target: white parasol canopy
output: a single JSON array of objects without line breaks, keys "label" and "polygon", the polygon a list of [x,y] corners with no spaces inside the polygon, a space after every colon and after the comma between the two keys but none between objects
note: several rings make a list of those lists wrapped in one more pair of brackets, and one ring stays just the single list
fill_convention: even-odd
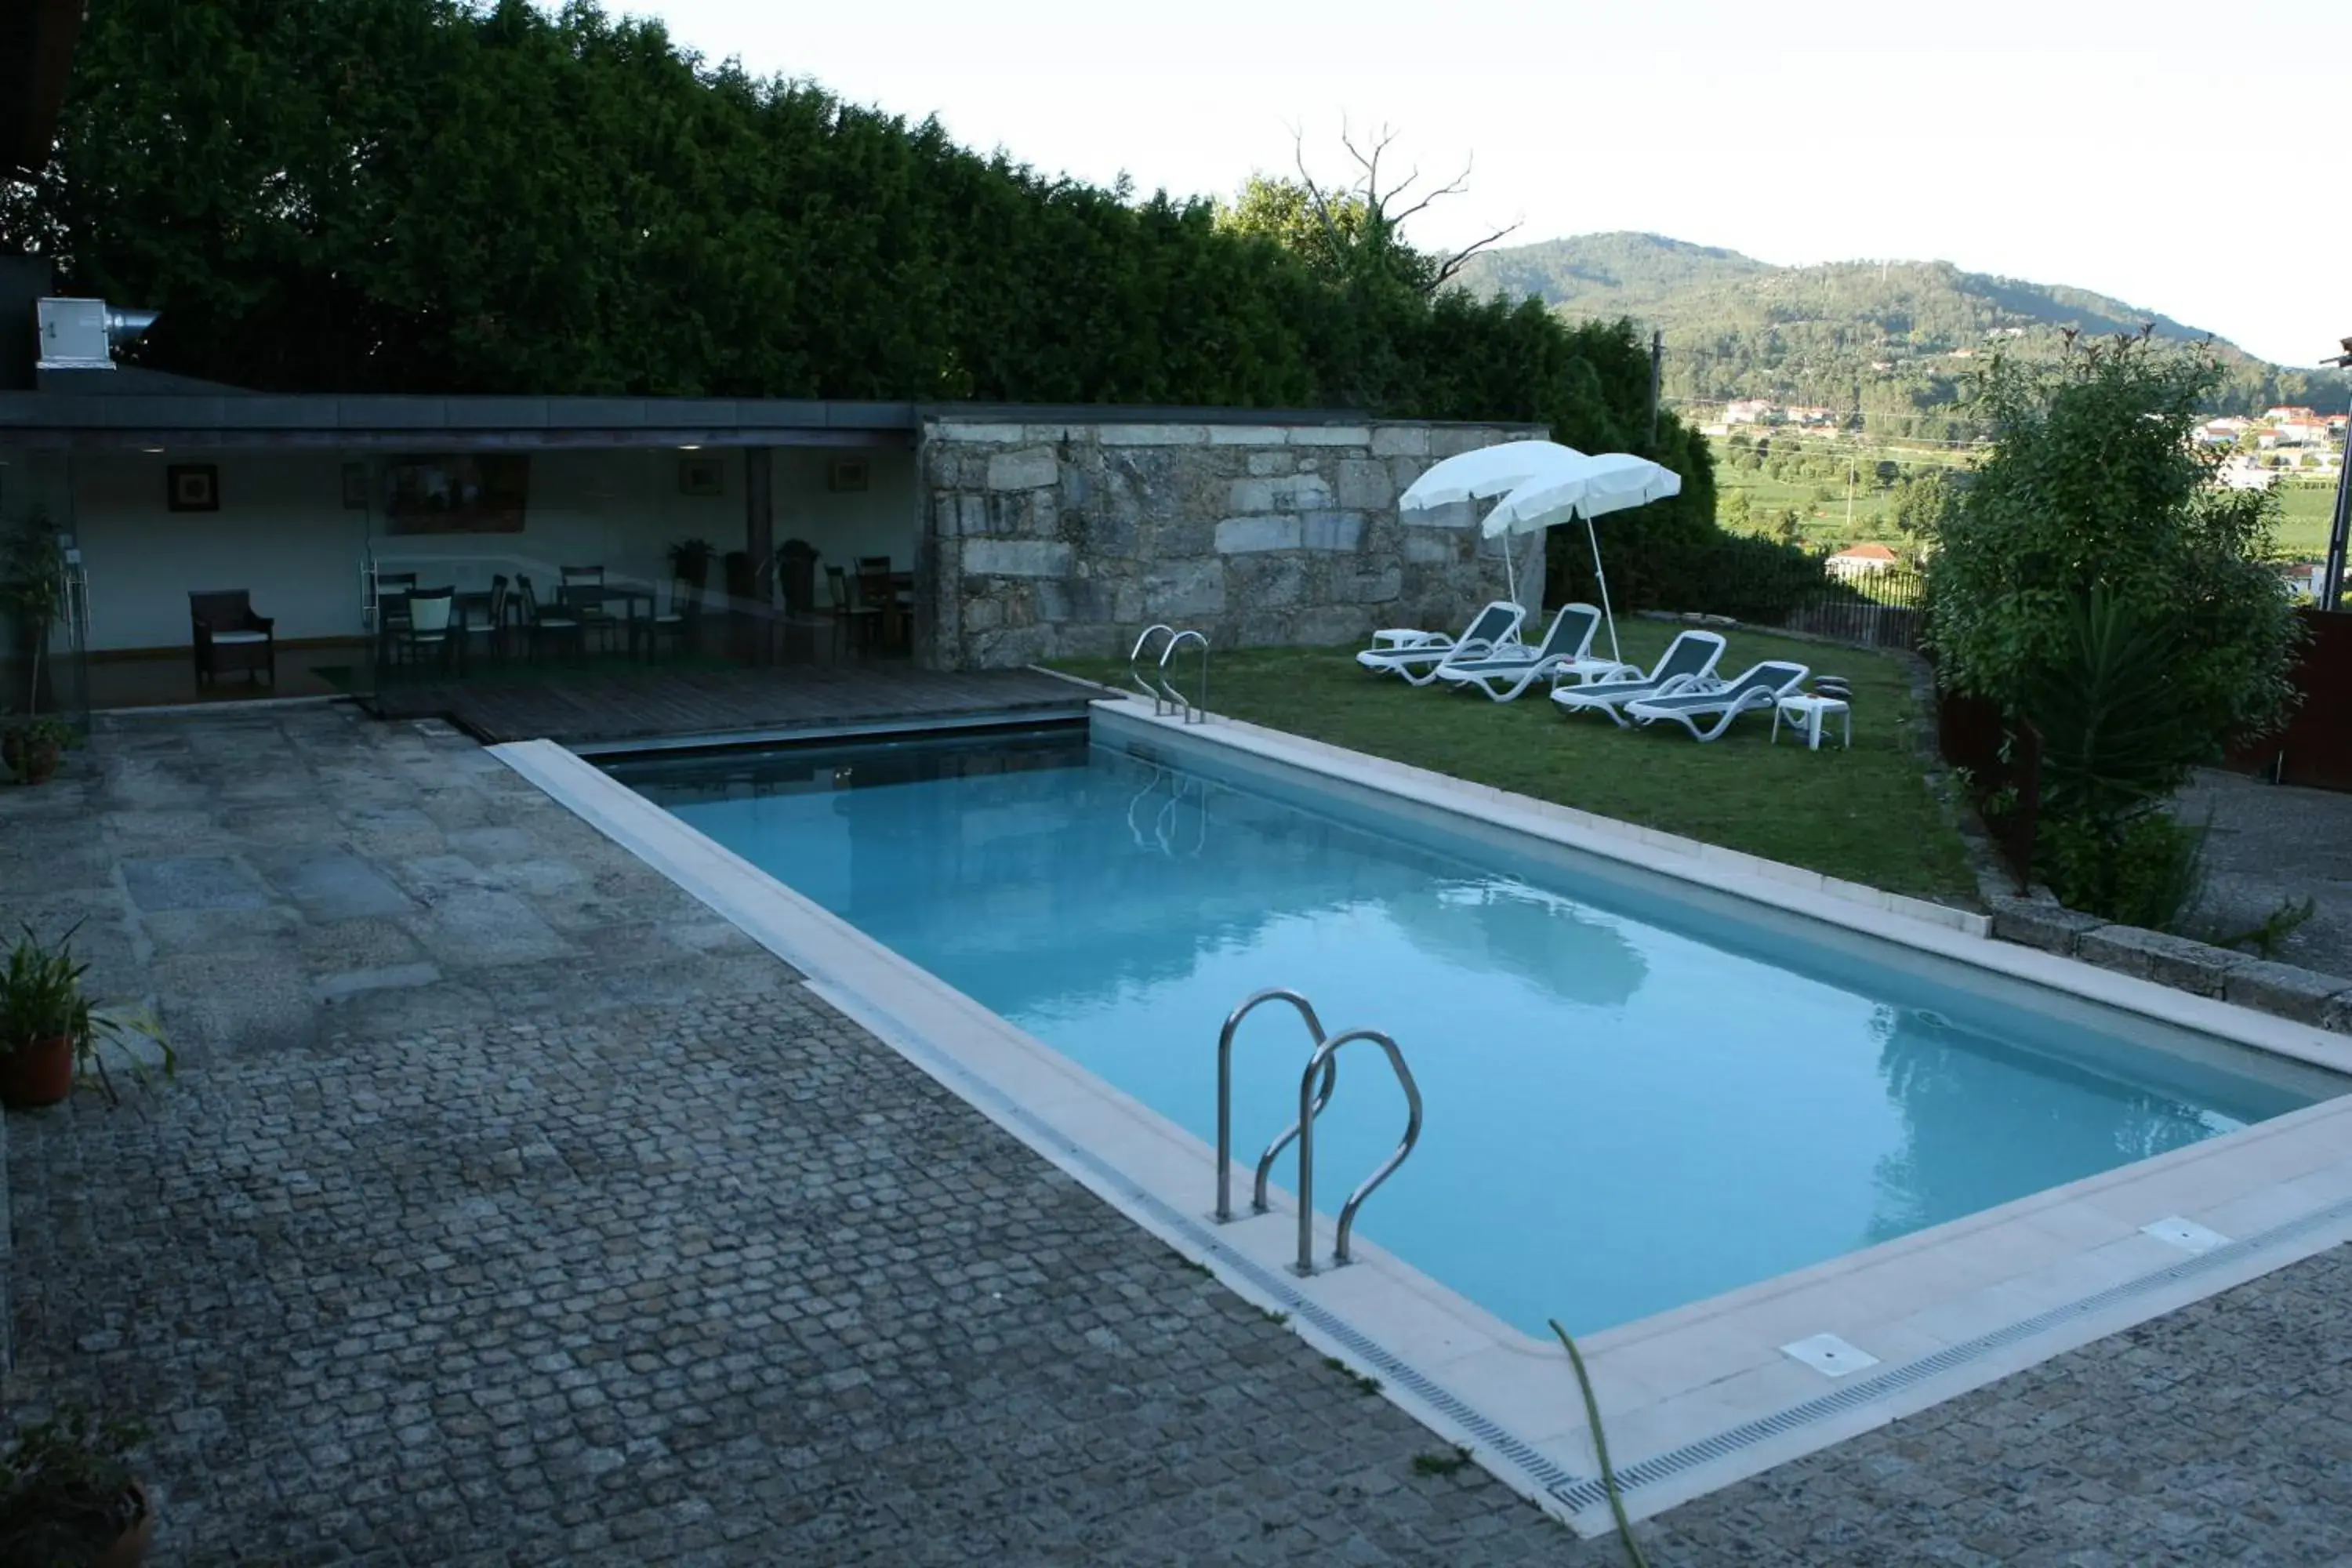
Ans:
[{"label": "white parasol canopy", "polygon": [[[1443,459],[1422,475],[1399,499],[1400,511],[1423,510],[1508,494],[1529,482],[1588,459],[1575,448],[1547,440],[1521,440],[1489,446]],[[1507,540],[1503,546],[1511,598],[1517,598],[1515,564]]]},{"label": "white parasol canopy", "polygon": [[1567,464],[1584,460],[1584,454],[1564,445],[1544,440],[1521,440],[1486,447],[1441,460],[1414,481],[1399,500],[1401,510],[1420,510],[1507,494],[1530,480]]},{"label": "white parasol canopy", "polygon": [[1654,461],[1623,452],[1586,457],[1575,462],[1549,467],[1514,489],[1487,515],[1483,527],[1486,537],[1528,533],[1580,518],[1585,521],[1612,641],[1612,657],[1621,658],[1592,518],[1679,494],[1680,477]]}]

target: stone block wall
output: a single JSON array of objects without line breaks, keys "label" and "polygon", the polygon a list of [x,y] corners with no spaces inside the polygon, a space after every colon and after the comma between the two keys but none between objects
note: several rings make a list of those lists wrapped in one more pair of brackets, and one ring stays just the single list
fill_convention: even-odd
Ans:
[{"label": "stone block wall", "polygon": [[[1480,540],[1469,505],[1400,519],[1396,497],[1435,460],[1465,450],[1546,434],[1530,426],[1385,422],[1306,425],[1022,424],[939,418],[925,424],[919,463],[927,509],[919,563],[919,658],[933,668],[1004,668],[1055,658],[1123,656],[1142,628],[1157,621],[1202,630],[1216,647],[1321,644],[1360,639],[1381,626],[1459,626],[1480,603],[1505,595],[1506,570],[1497,544]],[[1542,589],[1542,540],[1515,542],[1521,595],[1533,610]]]}]

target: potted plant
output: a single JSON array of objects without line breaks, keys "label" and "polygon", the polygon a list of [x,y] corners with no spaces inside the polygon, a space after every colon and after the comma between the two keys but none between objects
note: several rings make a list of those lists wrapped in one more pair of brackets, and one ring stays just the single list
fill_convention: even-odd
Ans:
[{"label": "potted plant", "polygon": [[83,1407],[68,1405],[48,1419],[21,1427],[0,1461],[0,1563],[101,1568],[134,1568],[145,1558],[156,1529],[156,1516],[127,1458],[130,1451],[147,1437],[146,1430],[136,1423],[99,1420]]},{"label": "potted plant", "polygon": [[707,582],[709,565],[716,553],[715,547],[709,542],[696,537],[675,542],[668,549],[668,559],[673,577],[691,586],[698,597]]},{"label": "potted plant", "polygon": [[[101,1044],[125,1045],[134,1036],[155,1042],[166,1077],[175,1069],[175,1056],[156,1023],[137,1011],[95,1005],[83,992],[81,983],[89,966],[74,962],[69,943],[79,923],[51,947],[27,925],[0,970],[0,1102],[16,1109],[56,1104],[68,1096],[79,1072],[92,1075],[111,1105],[120,1100],[100,1050]],[[143,1067],[133,1057],[127,1060],[135,1075],[143,1075]]]},{"label": "potted plant", "polygon": [[0,608],[9,613],[21,658],[27,670],[26,715],[0,725],[0,758],[20,783],[37,784],[54,773],[59,752],[74,732],[58,721],[41,717],[42,698],[48,685],[44,661],[49,635],[64,606],[66,558],[45,511],[36,507],[0,542]]},{"label": "potted plant", "polygon": [[5,765],[17,784],[37,784],[55,775],[64,750],[76,738],[72,727],[53,716],[0,716],[0,765]]}]

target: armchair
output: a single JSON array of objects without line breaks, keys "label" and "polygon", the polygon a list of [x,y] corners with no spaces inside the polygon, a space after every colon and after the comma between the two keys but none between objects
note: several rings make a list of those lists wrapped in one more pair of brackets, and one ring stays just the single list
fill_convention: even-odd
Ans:
[{"label": "armchair", "polygon": [[267,673],[274,689],[274,618],[258,616],[251,609],[248,590],[190,592],[193,649],[197,683],[201,688],[226,671],[243,670],[257,684],[260,674]]}]

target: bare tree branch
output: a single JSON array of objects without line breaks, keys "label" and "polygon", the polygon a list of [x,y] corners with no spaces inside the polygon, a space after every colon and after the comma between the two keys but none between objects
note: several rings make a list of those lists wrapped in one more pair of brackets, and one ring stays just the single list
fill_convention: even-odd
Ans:
[{"label": "bare tree branch", "polygon": [[[1399,225],[1431,206],[1435,202],[1447,196],[1463,194],[1468,189],[1467,181],[1472,169],[1466,163],[1463,174],[1444,186],[1433,191],[1404,211],[1388,217],[1389,222]],[[1401,185],[1388,195],[1392,198],[1402,195],[1406,186]]]},{"label": "bare tree branch", "polygon": [[1500,241],[1522,226],[1522,223],[1515,223],[1495,232],[1445,258],[1439,263],[1431,285],[1432,290],[1450,280],[1471,258],[1480,251]]},{"label": "bare tree branch", "polygon": [[[1461,174],[1446,184],[1427,190],[1401,209],[1398,205],[1423,179],[1417,165],[1394,184],[1383,184],[1383,165],[1399,139],[1399,132],[1384,124],[1375,133],[1360,140],[1343,116],[1339,141],[1360,174],[1345,187],[1325,188],[1308,172],[1305,160],[1303,130],[1293,126],[1294,159],[1303,190],[1338,259],[1367,246],[1384,247],[1396,243],[1403,225],[1446,197],[1466,193],[1475,163],[1466,160]],[[1513,234],[1523,225],[1516,223],[1496,230],[1461,250],[1429,258],[1430,272],[1422,285],[1424,292],[1433,292],[1454,276],[1472,257]],[[1350,238],[1342,226],[1333,203],[1343,198],[1361,204],[1363,231]]]},{"label": "bare tree branch", "polygon": [[1304,161],[1303,129],[1294,128],[1294,144],[1295,163],[1303,187],[1324,229],[1336,262],[1345,251],[1345,241],[1321,187],[1307,170]]}]

